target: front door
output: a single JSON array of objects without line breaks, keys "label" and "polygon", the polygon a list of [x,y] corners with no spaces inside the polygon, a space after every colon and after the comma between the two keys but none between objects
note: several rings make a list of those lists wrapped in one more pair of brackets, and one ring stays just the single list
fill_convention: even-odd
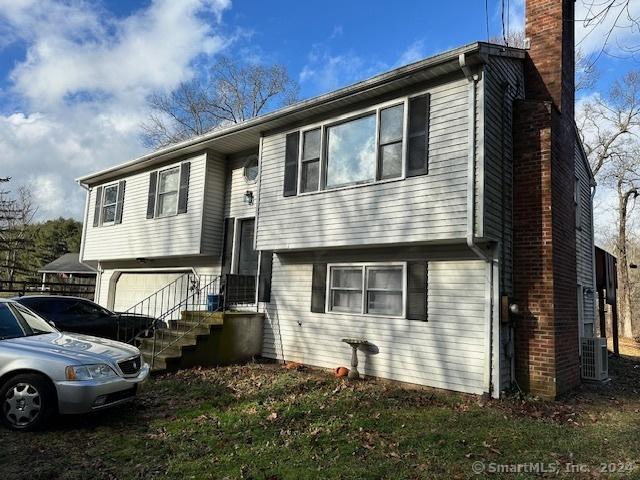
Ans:
[{"label": "front door", "polygon": [[239,226],[238,230],[239,238],[237,249],[238,254],[237,261],[237,273],[241,275],[251,275],[255,276],[257,274],[258,258],[258,252],[254,248],[254,235],[255,219],[251,218],[252,219],[244,219],[239,221]]}]

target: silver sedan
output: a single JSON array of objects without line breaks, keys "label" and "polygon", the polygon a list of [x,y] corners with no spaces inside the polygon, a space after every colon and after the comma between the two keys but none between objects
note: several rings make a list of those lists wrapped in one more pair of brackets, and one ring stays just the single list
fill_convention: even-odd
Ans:
[{"label": "silver sedan", "polygon": [[39,316],[16,302],[0,299],[0,420],[6,427],[17,430],[32,430],[44,425],[52,414],[79,414],[108,408],[132,400],[140,385],[149,375],[149,367],[143,360],[138,349],[126,344],[110,340],[82,335],[61,333]]}]

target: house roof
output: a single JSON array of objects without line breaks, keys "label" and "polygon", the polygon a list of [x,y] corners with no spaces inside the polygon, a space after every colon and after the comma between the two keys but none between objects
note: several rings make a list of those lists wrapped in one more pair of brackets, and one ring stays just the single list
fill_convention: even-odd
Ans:
[{"label": "house roof", "polygon": [[49,263],[37,271],[40,273],[56,273],[79,274],[89,274],[96,273],[95,269],[79,261],[79,253],[67,253]]},{"label": "house roof", "polygon": [[475,42],[401,67],[340,89],[285,107],[264,115],[233,125],[213,130],[205,134],[154,151],[124,163],[80,177],[76,181],[84,185],[93,185],[185,155],[201,151],[207,148],[227,154],[241,151],[256,147],[263,133],[303,121],[358,102],[382,95],[394,90],[460,71],[460,57],[464,56],[465,63],[470,66],[486,63],[489,55],[507,56],[512,58],[523,59],[525,54],[524,50],[481,42]]}]

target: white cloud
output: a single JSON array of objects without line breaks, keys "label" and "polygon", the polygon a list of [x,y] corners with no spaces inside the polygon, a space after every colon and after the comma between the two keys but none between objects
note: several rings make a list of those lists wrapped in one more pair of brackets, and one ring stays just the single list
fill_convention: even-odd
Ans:
[{"label": "white cloud", "polygon": [[636,0],[628,1],[628,11],[624,9],[627,2],[622,0],[615,1],[612,8],[605,12],[604,8],[607,3],[599,0],[578,0],[576,4],[576,44],[586,54],[598,54],[606,43],[605,51],[613,55],[628,54],[628,49],[633,47],[640,48],[640,28],[633,19],[640,19],[640,3]]},{"label": "white cloud", "polygon": [[81,218],[84,207],[84,192],[72,181],[77,176],[125,161],[143,152],[138,140],[139,124],[147,115],[145,97],[153,91],[167,91],[194,75],[193,64],[199,59],[219,52],[231,39],[219,32],[219,22],[224,11],[230,7],[230,0],[153,0],[147,7],[122,18],[116,18],[95,2],[56,2],[52,0],[0,0],[0,32],[5,33],[4,43],[21,42],[26,48],[25,58],[15,66],[10,75],[15,103],[23,106],[20,111],[0,114],[0,138],[1,174],[13,176],[14,185],[30,183],[40,207],[39,214],[41,218],[63,214]]},{"label": "white cloud", "polygon": [[398,61],[398,65],[404,65],[415,62],[422,59],[426,56],[425,52],[425,48],[424,41],[418,39],[408,46],[406,50],[402,52]]}]

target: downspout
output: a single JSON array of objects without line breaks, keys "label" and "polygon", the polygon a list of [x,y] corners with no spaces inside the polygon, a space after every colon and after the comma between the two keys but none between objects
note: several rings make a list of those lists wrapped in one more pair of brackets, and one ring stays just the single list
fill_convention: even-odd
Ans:
[{"label": "downspout", "polygon": [[467,246],[480,258],[488,262],[493,261],[492,257],[480,248],[475,242],[474,234],[475,224],[475,169],[476,147],[476,89],[479,78],[478,74],[473,74],[466,62],[466,55],[463,53],[459,55],[459,63],[462,71],[469,83],[469,101],[470,105],[468,121],[468,144],[469,142],[468,155],[467,190],[467,229],[466,236]]},{"label": "downspout", "polygon": [[[80,263],[83,260],[85,247],[87,226],[89,211],[90,194],[91,188],[77,180],[78,185],[86,191],[85,208],[82,230],[79,257]],[[103,270],[100,262],[98,262],[96,273],[96,278],[94,292],[94,300],[97,304],[100,297],[101,281]]]},{"label": "downspout", "polygon": [[475,161],[477,153],[476,148],[476,90],[479,79],[478,75],[473,73],[467,63],[466,55],[463,53],[459,55],[459,65],[465,77],[468,81],[469,91],[468,144],[467,198],[467,222],[466,243],[471,251],[488,264],[488,271],[489,291],[487,301],[489,308],[489,315],[486,336],[489,349],[486,362],[487,376],[485,380],[486,392],[496,397],[500,393],[492,391],[494,384],[492,380],[493,370],[494,330],[493,326],[494,318],[494,259],[492,255],[485,251],[475,243],[475,179],[476,172]]},{"label": "downspout", "polygon": [[79,256],[80,261],[82,262],[84,252],[85,242],[85,238],[87,226],[88,217],[89,203],[91,189],[87,186],[79,181],[77,181],[78,185],[86,191],[85,208],[81,240],[81,244]]},{"label": "downspout", "polygon": [[[593,206],[595,198],[597,186],[597,182],[592,177],[591,187],[592,187],[590,208],[591,212],[591,242],[592,264],[592,284],[593,306],[594,311],[593,324],[594,337],[595,335],[595,331],[596,321],[598,318],[597,295],[596,280],[596,271],[595,248],[595,235],[594,212]],[[601,337],[604,332],[600,332]],[[581,347],[581,342],[579,344]]]}]

